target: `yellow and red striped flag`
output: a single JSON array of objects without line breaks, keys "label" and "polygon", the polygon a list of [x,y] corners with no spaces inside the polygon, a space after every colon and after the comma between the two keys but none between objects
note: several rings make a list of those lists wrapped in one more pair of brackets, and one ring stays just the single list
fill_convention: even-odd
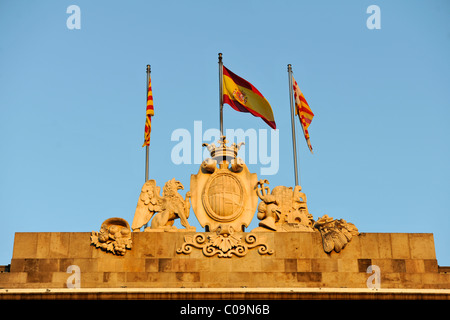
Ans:
[{"label": "yellow and red striped flag", "polygon": [[250,83],[232,72],[223,65],[223,102],[229,104],[235,111],[250,113],[256,117],[261,117],[263,121],[267,123],[271,128],[276,129],[276,124],[274,118],[273,112],[269,103],[261,93]]},{"label": "yellow and red striped flag", "polygon": [[146,112],[145,133],[145,139],[144,143],[142,147],[147,146],[149,146],[150,142],[151,124],[151,118],[154,114],[154,110],[153,99],[151,84],[151,77],[149,76],[148,90],[147,103]]},{"label": "yellow and red striped flag", "polygon": [[295,102],[295,114],[299,116],[300,122],[302,126],[306,142],[312,154],[313,150],[310,142],[310,138],[308,130],[307,130],[314,116],[314,115],[309,106],[298,85],[293,76],[292,77],[293,83],[293,87]]}]

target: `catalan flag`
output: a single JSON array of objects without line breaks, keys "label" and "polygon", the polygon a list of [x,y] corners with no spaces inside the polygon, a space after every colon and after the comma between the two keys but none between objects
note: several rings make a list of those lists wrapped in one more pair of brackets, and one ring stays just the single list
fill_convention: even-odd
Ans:
[{"label": "catalan flag", "polygon": [[153,99],[151,84],[151,77],[149,76],[148,90],[147,99],[146,115],[145,130],[145,139],[144,143],[142,147],[147,146],[149,146],[150,142],[151,124],[151,118],[154,114],[154,110]]},{"label": "catalan flag", "polygon": [[276,126],[271,106],[261,93],[250,83],[232,72],[223,65],[223,102],[229,105],[235,110],[241,112],[251,113],[253,116],[262,118],[271,128],[276,129]]},{"label": "catalan flag", "polygon": [[313,150],[310,141],[310,137],[308,132],[308,128],[314,116],[314,115],[309,106],[307,102],[298,85],[293,76],[292,77],[293,89],[295,101],[295,114],[299,116],[300,122],[302,126],[306,142],[312,154]]}]

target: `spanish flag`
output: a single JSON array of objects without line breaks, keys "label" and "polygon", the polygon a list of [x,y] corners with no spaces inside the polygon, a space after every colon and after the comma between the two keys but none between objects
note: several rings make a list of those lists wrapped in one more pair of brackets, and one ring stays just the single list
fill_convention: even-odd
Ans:
[{"label": "spanish flag", "polygon": [[307,129],[311,123],[312,119],[313,119],[314,115],[309,106],[298,85],[293,76],[292,77],[293,89],[294,93],[295,105],[296,106],[295,110],[295,114],[299,116],[300,122],[302,126],[304,134],[306,141],[311,153],[314,153],[310,141],[310,137]]},{"label": "spanish flag", "polygon": [[270,104],[258,90],[250,83],[232,72],[223,65],[223,102],[229,104],[235,111],[251,113],[254,116],[262,118],[271,128],[276,129],[273,113]]},{"label": "spanish flag", "polygon": [[149,146],[150,142],[151,122],[151,118],[154,114],[153,98],[151,84],[151,77],[149,76],[148,92],[147,103],[146,112],[145,133],[145,139],[144,143],[142,147],[147,146]]}]

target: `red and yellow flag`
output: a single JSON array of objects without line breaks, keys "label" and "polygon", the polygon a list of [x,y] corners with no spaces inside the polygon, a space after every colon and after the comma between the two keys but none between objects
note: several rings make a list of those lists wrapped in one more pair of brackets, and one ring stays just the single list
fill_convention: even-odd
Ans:
[{"label": "red and yellow flag", "polygon": [[251,84],[249,82],[238,76],[223,66],[223,102],[229,104],[235,111],[251,113],[254,116],[262,118],[271,128],[276,129],[276,126],[271,106],[261,93]]},{"label": "red and yellow flag", "polygon": [[308,132],[308,128],[314,116],[314,115],[309,106],[298,85],[293,76],[292,77],[293,83],[293,87],[295,102],[295,114],[299,116],[300,122],[302,126],[306,142],[312,154],[313,150],[310,141],[310,137]]},{"label": "red and yellow flag", "polygon": [[149,75],[148,92],[147,103],[146,112],[145,133],[145,139],[144,143],[142,147],[147,146],[149,146],[150,142],[151,124],[151,118],[154,114],[153,98],[151,84],[151,78]]}]

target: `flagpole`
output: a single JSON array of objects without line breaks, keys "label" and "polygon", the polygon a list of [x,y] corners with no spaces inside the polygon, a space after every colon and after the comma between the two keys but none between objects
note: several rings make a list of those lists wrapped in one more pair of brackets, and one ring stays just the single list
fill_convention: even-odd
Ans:
[{"label": "flagpole", "polygon": [[[145,181],[146,183],[149,179],[149,145],[146,146],[145,166]],[[146,104],[147,102],[148,97],[149,83],[151,70],[151,66],[149,65],[148,64],[146,70],[147,74],[146,91]],[[146,117],[147,119],[147,114]]]},{"label": "flagpole", "polygon": [[220,135],[222,138],[223,134],[223,70],[222,53],[220,53],[218,54],[219,58],[218,57],[219,61],[218,60],[219,67],[219,93],[220,117]]},{"label": "flagpole", "polygon": [[300,185],[299,183],[298,170],[297,161],[296,140],[295,127],[294,112],[293,97],[293,93],[292,72],[292,68],[291,64],[288,64],[287,66],[289,81],[289,94],[290,98],[291,118],[292,135],[293,149],[294,170],[295,176],[295,184],[296,186]]}]

